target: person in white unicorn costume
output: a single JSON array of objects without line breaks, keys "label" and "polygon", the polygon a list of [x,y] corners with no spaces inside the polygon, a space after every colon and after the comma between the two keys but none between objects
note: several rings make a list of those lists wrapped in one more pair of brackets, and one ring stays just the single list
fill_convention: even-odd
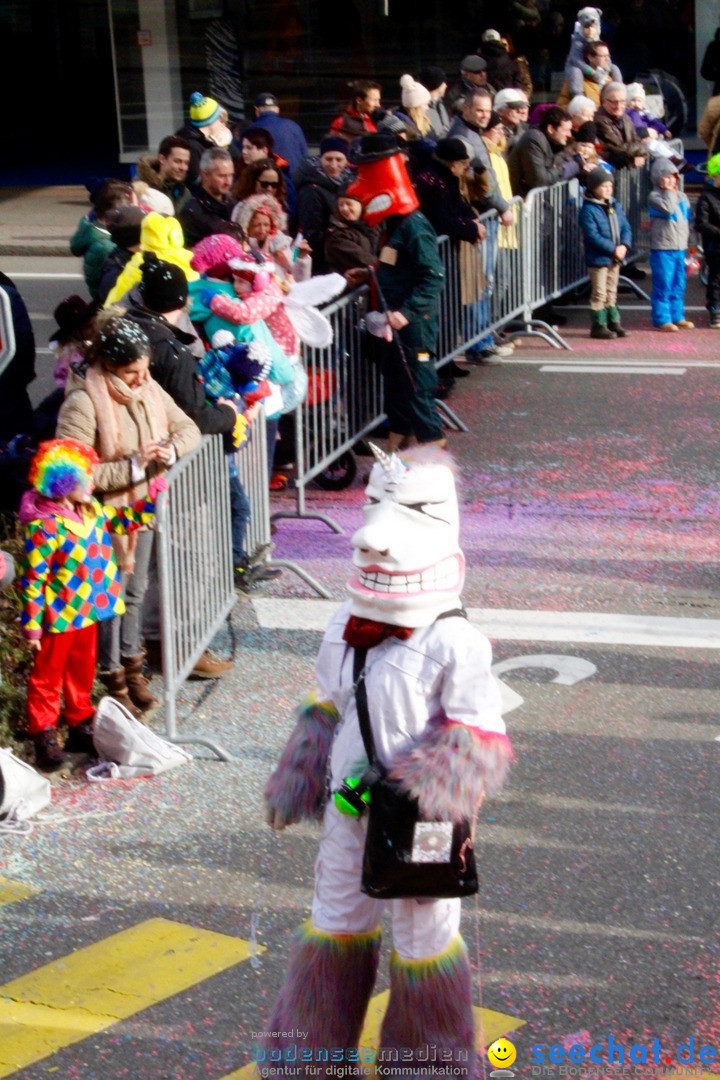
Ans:
[{"label": "person in white unicorn costume", "polygon": [[365,677],[374,742],[380,763],[417,799],[424,818],[456,821],[473,816],[483,798],[503,787],[512,754],[502,717],[499,687],[491,673],[491,645],[466,619],[460,601],[466,563],[459,545],[459,517],[452,457],[441,449],[424,447],[389,456],[378,450],[366,491],[365,522],[352,537],[355,573],[348,585],[349,599],[330,620],[316,663],[318,690],[302,707],[290,739],[266,788],[268,822],[276,830],[306,817],[324,817],[311,915],[293,949],[288,975],[266,1028],[278,1035],[266,1041],[267,1062],[286,1046],[282,1032],[305,1031],[304,1048],[357,1047],[378,966],[381,918],[387,904],[392,919],[393,949],[390,967],[390,996],[380,1035],[380,1053],[412,1052],[423,1075],[429,1074],[422,1047],[434,1046],[467,1063],[465,1075],[474,1075],[474,1039],[470,966],[460,933],[460,899],[399,899],[383,902],[362,893],[360,882],[366,830],[366,817],[346,816],[327,795],[327,773],[334,793],[346,777],[360,777],[369,765],[359,727],[353,680],[354,648],[367,649]]}]

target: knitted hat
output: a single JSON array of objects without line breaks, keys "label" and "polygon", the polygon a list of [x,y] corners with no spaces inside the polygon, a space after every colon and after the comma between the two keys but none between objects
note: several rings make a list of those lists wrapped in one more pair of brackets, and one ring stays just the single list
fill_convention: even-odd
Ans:
[{"label": "knitted hat", "polygon": [[499,42],[502,40],[501,35],[497,30],[493,29],[487,29],[482,35],[481,39],[483,43],[492,42]]},{"label": "knitted hat", "polygon": [[[353,193],[348,190],[354,182],[354,177],[353,179],[342,185],[338,191],[337,196],[338,199],[342,198],[349,199],[362,203],[362,201],[357,194]],[[718,155],[719,161],[720,159],[720,155]]]},{"label": "knitted hat", "polygon": [[418,81],[431,92],[439,88],[443,83],[447,82],[446,75],[442,68],[435,66],[428,66],[419,73]]},{"label": "knitted hat", "polygon": [[280,105],[277,99],[271,92],[262,92],[256,96],[254,103],[255,107],[259,108],[276,106]]},{"label": "knitted hat", "polygon": [[475,54],[469,54],[460,62],[460,70],[475,73],[486,71],[487,67],[486,61],[481,57]]},{"label": "knitted hat", "polygon": [[320,144],[319,151],[321,156],[329,152],[338,152],[347,155],[348,147],[347,141],[340,137],[332,135],[324,137]]},{"label": "knitted hat", "polygon": [[145,216],[145,211],[138,206],[124,205],[115,208],[108,213],[105,218],[105,224],[109,231],[113,241],[118,247],[127,249],[140,244],[141,232],[141,224]]},{"label": "knitted hat", "polygon": [[229,330],[219,329],[211,336],[211,344],[213,349],[218,350],[235,345],[235,337]]},{"label": "knitted hat", "polygon": [[156,212],[166,216],[174,216],[175,210],[171,199],[165,193],[153,188],[148,187],[146,191],[138,198],[142,205],[147,208],[147,210]]},{"label": "knitted hat", "polygon": [[575,134],[575,141],[579,143],[591,143],[595,144],[597,141],[597,127],[594,121],[587,121],[578,128]]},{"label": "knitted hat", "polygon": [[62,344],[68,340],[96,315],[99,305],[95,302],[88,303],[78,295],[74,294],[61,301],[54,311],[54,318],[58,325],[58,329],[52,334],[49,340],[58,342]]},{"label": "knitted hat", "polygon": [[206,97],[200,92],[196,91],[191,95],[190,102],[190,123],[195,127],[201,128],[211,125],[220,115],[220,107],[217,101],[210,97]]},{"label": "knitted hat", "polygon": [[430,93],[428,89],[420,83],[415,81],[410,74],[403,74],[400,80],[401,92],[401,99],[403,107],[407,108],[427,106],[430,101]]},{"label": "knitted hat", "polygon": [[396,136],[401,137],[405,140],[407,134],[405,125],[399,117],[391,113],[387,113],[377,124],[377,132],[390,133]]},{"label": "knitted hat", "polygon": [[38,449],[31,462],[28,479],[32,485],[39,493],[48,498],[56,499],[70,496],[78,486],[85,488],[94,468],[98,464],[100,459],[92,447],[71,439],[55,439],[40,443]]},{"label": "knitted hat", "polygon": [[581,27],[586,28],[593,25],[600,25],[601,13],[599,9],[592,7],[586,7],[577,12],[577,21]]},{"label": "knitted hat", "polygon": [[439,140],[435,148],[435,155],[441,161],[447,164],[458,161],[463,161],[471,158],[471,153],[467,144],[464,140],[458,137],[447,137]]},{"label": "knitted hat", "polygon": [[523,107],[528,105],[528,101],[523,91],[516,88],[504,88],[497,92],[494,101],[494,107],[497,112],[503,108]]},{"label": "knitted hat", "polygon": [[614,183],[613,175],[603,166],[596,166],[590,173],[586,180],[586,185],[588,190],[593,191],[602,184],[608,181]]},{"label": "knitted hat", "polygon": [[486,126],[486,131],[496,127],[504,123],[502,118],[494,109],[491,113],[489,120]]},{"label": "knitted hat", "polygon": [[142,266],[142,280],[139,287],[145,305],[149,310],[160,314],[176,310],[185,306],[188,294],[188,281],[181,268],[173,264],[159,260],[154,253],[147,253]]},{"label": "knitted hat", "polygon": [[194,249],[190,265],[192,269],[209,277],[229,280],[230,276],[227,266],[229,259],[241,255],[243,251],[242,246],[236,238],[227,234],[213,234],[200,240]]},{"label": "knitted hat", "polygon": [[149,356],[151,349],[150,340],[140,325],[131,319],[120,317],[113,317],[104,322],[98,333],[97,338],[91,350],[94,357],[99,357],[118,367],[132,363],[144,356]]}]

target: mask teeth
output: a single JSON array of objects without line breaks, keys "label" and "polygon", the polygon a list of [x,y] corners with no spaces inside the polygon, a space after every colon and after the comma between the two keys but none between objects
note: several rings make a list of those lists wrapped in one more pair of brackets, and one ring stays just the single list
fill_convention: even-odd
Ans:
[{"label": "mask teeth", "polygon": [[454,559],[448,559],[435,566],[431,567],[421,574],[417,571],[406,574],[391,574],[380,571],[361,572],[361,581],[364,586],[378,593],[401,594],[429,591],[448,591],[457,585],[457,567]]}]

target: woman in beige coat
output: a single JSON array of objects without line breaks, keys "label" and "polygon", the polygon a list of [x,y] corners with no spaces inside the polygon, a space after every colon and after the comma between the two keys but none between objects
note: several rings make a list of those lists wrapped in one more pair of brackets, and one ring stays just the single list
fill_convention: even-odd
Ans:
[{"label": "woman in beige coat", "polygon": [[[145,496],[152,478],[163,473],[181,456],[198,445],[201,436],[197,426],[149,375],[150,341],[137,323],[113,315],[100,325],[96,342],[89,349],[87,367],[70,373],[56,431],[57,438],[72,438],[94,447],[101,459],[93,475],[97,498],[113,505],[127,505]],[[103,623],[98,640],[99,674],[109,693],[137,714],[155,709],[158,703],[148,689],[142,673],[143,658],[140,641],[143,604],[154,537],[153,531],[143,530],[119,538],[114,551],[123,576],[126,614]]]}]

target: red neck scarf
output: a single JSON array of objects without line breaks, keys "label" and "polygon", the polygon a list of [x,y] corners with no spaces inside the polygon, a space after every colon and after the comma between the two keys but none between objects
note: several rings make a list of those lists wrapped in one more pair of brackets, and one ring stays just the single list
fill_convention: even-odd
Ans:
[{"label": "red neck scarf", "polygon": [[404,627],[351,615],[346,625],[343,638],[351,647],[368,649],[373,647],[390,637],[396,637],[402,640],[407,640],[414,632],[413,628]]}]

